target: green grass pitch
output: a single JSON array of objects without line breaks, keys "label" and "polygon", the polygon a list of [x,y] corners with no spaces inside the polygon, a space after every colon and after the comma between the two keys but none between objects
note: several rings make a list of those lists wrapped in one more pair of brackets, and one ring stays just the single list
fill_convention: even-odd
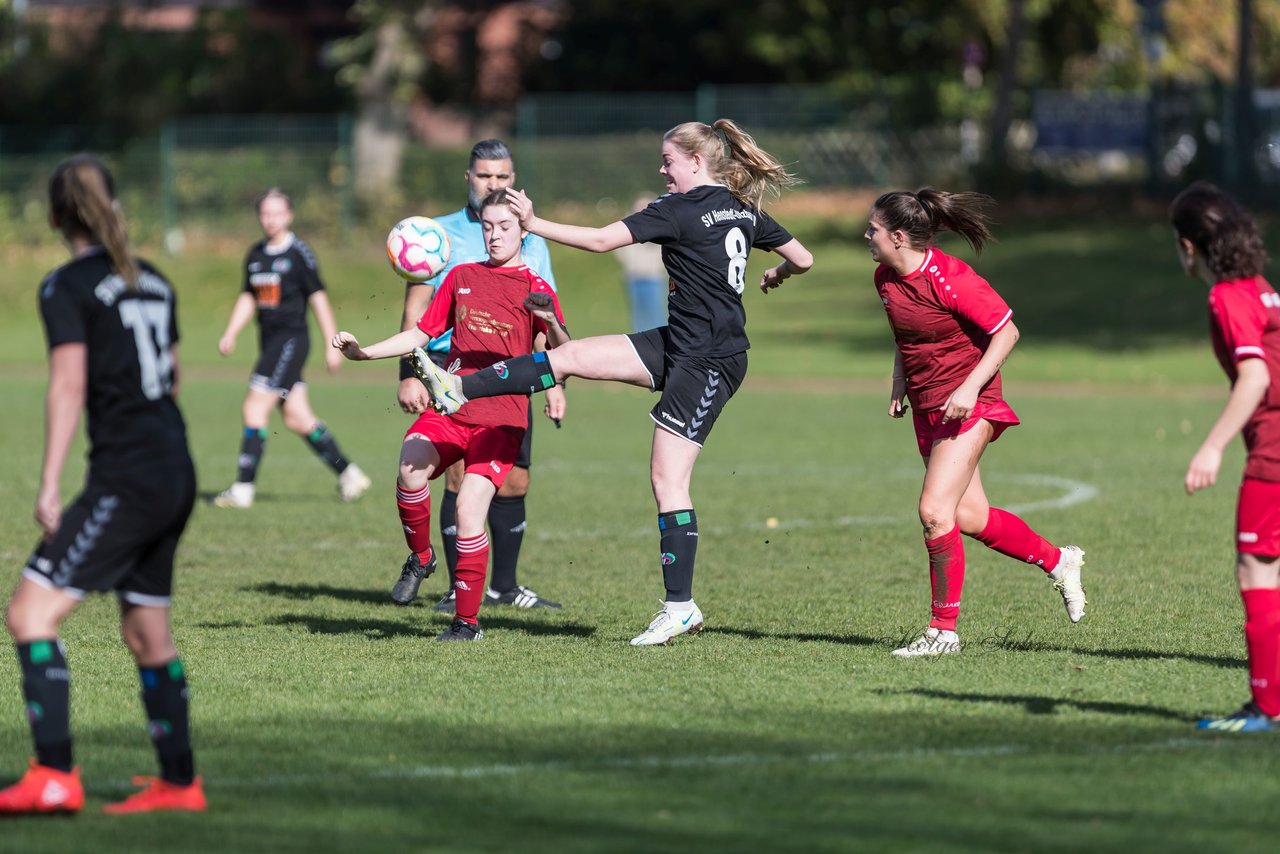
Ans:
[{"label": "green grass pitch", "polygon": [[[747,293],[752,370],[702,455],[693,482],[702,533],[695,589],[707,630],[662,648],[632,649],[625,641],[646,624],[662,592],[647,468],[652,398],[637,389],[573,382],[563,430],[538,423],[521,581],[566,605],[561,612],[482,611],[482,644],[434,644],[447,619],[426,607],[445,585],[432,577],[419,604],[396,608],[386,596],[405,554],[391,491],[404,417],[394,405],[393,364],[349,365],[331,379],[312,355],[312,399],[345,450],[375,478],[375,489],[353,506],[338,503],[332,476],[276,421],[250,513],[198,506],[181,549],[173,622],[191,679],[194,738],[211,805],[207,815],[98,816],[96,807],[128,792],[130,774],[155,772],[133,667],[118,637],[114,602],[93,598],[64,626],[73,678],[73,726],[91,808],[75,820],[7,822],[6,850],[362,851],[1073,850],[1273,850],[1280,765],[1274,739],[1203,737],[1190,727],[1197,714],[1233,710],[1248,694],[1230,540],[1241,448],[1232,449],[1217,488],[1187,499],[1181,473],[1227,394],[1204,339],[1203,291],[1178,273],[1165,227],[1143,222],[1035,222],[1002,231],[980,266],[1012,304],[1024,338],[1005,370],[1007,395],[1025,422],[990,448],[982,468],[993,502],[1017,510],[1053,541],[1085,547],[1089,616],[1073,627],[1042,574],[970,543],[959,657],[899,662],[888,651],[928,622],[928,577],[915,509],[921,471],[908,424],[885,418],[891,345],[855,220],[834,225],[800,224],[819,260],[814,272],[766,296]],[[233,478],[243,384],[255,350],[251,331],[226,362],[214,350],[238,285],[239,249],[158,260],[180,287],[185,371],[182,398],[204,494]],[[10,252],[0,291],[0,392],[6,404],[0,472],[0,550],[12,583],[36,536],[31,519],[42,439],[43,348],[33,306],[38,275],[61,259],[52,247]],[[317,246],[341,325],[372,341],[397,326],[400,294],[375,241],[357,250]],[[578,335],[623,329],[625,309],[615,261],[557,248],[555,258],[569,326]],[[17,778],[31,752],[13,655],[0,655],[0,782]],[[69,499],[83,474],[78,451],[63,488]]]}]

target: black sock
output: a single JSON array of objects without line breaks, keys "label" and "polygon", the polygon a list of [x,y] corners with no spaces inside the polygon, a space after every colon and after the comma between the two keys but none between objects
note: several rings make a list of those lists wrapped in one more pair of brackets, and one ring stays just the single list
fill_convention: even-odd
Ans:
[{"label": "black sock", "polygon": [[487,518],[490,531],[492,569],[490,587],[502,594],[517,587],[517,564],[526,527],[526,502],[524,496],[512,497],[495,496],[491,503]]},{"label": "black sock", "polygon": [[449,592],[453,592],[456,579],[456,571],[458,559],[457,540],[457,515],[456,510],[457,492],[446,489],[441,500],[439,511],[439,516],[444,555],[450,583]]},{"label": "black sock", "polygon": [[468,400],[502,395],[527,394],[544,391],[555,384],[555,379],[545,351],[512,358],[463,377],[461,381],[462,394]]},{"label": "black sock", "polygon": [[659,514],[660,545],[664,582],[666,589],[666,602],[686,602],[692,600],[692,586],[698,538],[697,520],[693,509],[688,509]]},{"label": "black sock", "polygon": [[237,482],[252,483],[256,480],[256,474],[264,450],[267,434],[265,429],[246,427],[244,429],[238,466]]},{"label": "black sock", "polygon": [[184,669],[180,659],[176,658],[167,664],[156,667],[138,667],[142,686],[141,696],[148,718],[148,727],[159,761],[162,780],[178,785],[190,785],[195,778],[193,754],[190,742],[188,692]]},{"label": "black sock", "polygon": [[311,432],[304,437],[311,448],[335,473],[340,474],[347,468],[349,464],[342,454],[334,438],[323,422],[318,422]]},{"label": "black sock", "polygon": [[69,717],[69,672],[60,641],[55,638],[17,644],[26,708],[36,752],[36,759],[39,764],[66,772],[72,771],[72,746]]}]

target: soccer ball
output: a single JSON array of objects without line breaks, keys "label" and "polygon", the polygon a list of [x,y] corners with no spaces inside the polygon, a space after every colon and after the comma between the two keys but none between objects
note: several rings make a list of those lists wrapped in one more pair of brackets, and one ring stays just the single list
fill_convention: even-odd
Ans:
[{"label": "soccer ball", "polygon": [[451,248],[447,233],[436,221],[424,216],[412,216],[402,220],[393,227],[387,237],[386,246],[389,262],[397,274],[409,281],[422,282],[432,278],[441,272],[448,264]]}]

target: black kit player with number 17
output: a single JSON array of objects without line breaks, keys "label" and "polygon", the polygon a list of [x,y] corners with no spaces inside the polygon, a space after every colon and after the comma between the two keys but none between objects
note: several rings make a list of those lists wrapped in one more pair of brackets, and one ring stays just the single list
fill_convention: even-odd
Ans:
[{"label": "black kit player with number 17", "polygon": [[[178,332],[173,288],[153,267],[131,256],[110,173],[96,159],[82,155],[63,162],[50,179],[50,219],[68,243],[74,258],[44,279],[38,296],[49,347],[50,377],[46,400],[45,451],[34,517],[45,534],[27,563],[8,607],[8,626],[17,647],[24,695],[36,754],[24,777],[0,793],[0,814],[75,813],[84,807],[84,793],[71,751],[69,670],[59,635],[59,626],[89,592],[114,592],[120,602],[121,636],[138,665],[142,699],[162,774],[140,792],[103,810],[112,813],[205,809],[205,795],[195,771],[189,735],[187,681],[169,626],[174,553],[193,507],[196,484],[183,418],[175,402]],[[58,484],[83,408],[88,417],[89,463],[84,490],[64,510]]]}]

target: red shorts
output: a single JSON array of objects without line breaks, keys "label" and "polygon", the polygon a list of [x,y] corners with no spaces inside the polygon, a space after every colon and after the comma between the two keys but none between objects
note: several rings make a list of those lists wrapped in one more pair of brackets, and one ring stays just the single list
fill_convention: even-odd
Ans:
[{"label": "red shorts", "polygon": [[999,438],[1002,432],[1009,427],[1021,423],[1007,402],[1001,400],[989,403],[978,402],[969,418],[962,422],[954,420],[943,421],[944,410],[940,409],[925,413],[914,412],[913,419],[919,450],[922,457],[930,457],[934,442],[954,438],[972,429],[981,420],[990,421],[993,427],[992,442]]},{"label": "red shorts", "polygon": [[1247,477],[1242,480],[1237,506],[1236,545],[1237,552],[1266,557],[1280,556],[1280,482],[1262,480]]},{"label": "red shorts", "polygon": [[474,426],[455,421],[432,410],[427,410],[415,420],[406,433],[406,440],[415,434],[429,440],[440,456],[440,465],[432,475],[432,480],[460,459],[465,462],[465,472],[481,475],[500,488],[517,459],[526,428],[510,426]]}]

